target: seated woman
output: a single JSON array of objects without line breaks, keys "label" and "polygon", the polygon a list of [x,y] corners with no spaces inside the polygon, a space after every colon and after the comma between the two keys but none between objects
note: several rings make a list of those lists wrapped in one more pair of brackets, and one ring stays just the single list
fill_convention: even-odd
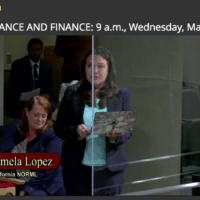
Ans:
[{"label": "seated woman", "polygon": [[[6,152],[15,153],[56,153],[60,158],[61,154],[61,139],[56,136],[52,127],[52,112],[51,105],[48,100],[44,97],[40,96],[35,96],[30,99],[27,103],[24,109],[22,114],[21,121],[17,120],[14,120],[7,125],[0,126],[0,136],[1,140],[0,145],[0,153]],[[21,196],[25,195],[30,196],[57,195],[55,196],[65,195],[65,191],[63,183],[62,170],[61,164],[56,169],[48,170],[34,170],[38,177],[26,178],[26,184],[19,187],[19,195]]]},{"label": "seated woman", "polygon": [[[54,128],[57,135],[64,140],[61,161],[63,168],[63,175],[64,183],[67,195],[92,195],[92,165],[94,168],[94,195],[115,195],[120,194],[124,180],[124,169],[129,165],[127,156],[125,151],[124,144],[131,136],[131,132],[117,134],[114,129],[110,132],[106,132],[103,136],[97,135],[94,136],[94,156],[93,165],[92,164],[92,138],[89,132],[87,132],[86,128],[91,128],[92,124],[92,56],[91,50],[86,56],[82,63],[80,71],[80,82],[67,88],[64,96],[61,102]],[[123,88],[117,88],[115,85],[115,71],[110,53],[105,49],[101,47],[96,47],[94,50],[94,93],[95,103],[94,112],[127,111],[133,110],[132,107],[128,90]]]}]

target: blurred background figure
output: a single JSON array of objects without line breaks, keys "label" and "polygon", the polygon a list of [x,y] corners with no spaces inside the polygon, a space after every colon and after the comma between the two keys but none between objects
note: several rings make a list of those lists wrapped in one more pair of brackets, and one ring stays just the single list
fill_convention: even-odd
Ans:
[{"label": "blurred background figure", "polygon": [[58,56],[62,56],[64,57],[64,61],[62,71],[61,79],[61,83],[68,83],[74,80],[80,80],[79,73],[79,66],[81,62],[84,58],[89,50],[91,50],[92,46],[92,36],[57,36],[55,50],[56,55]]},{"label": "blurred background figure", "polygon": [[[9,86],[10,98],[11,96],[13,102],[12,107],[12,113],[14,118],[16,118],[20,119],[22,111],[27,101],[22,99],[22,101],[20,98],[23,93],[29,92],[35,90],[39,88],[40,90],[39,94],[37,95],[41,95],[50,100],[50,96],[52,84],[52,79],[51,68],[50,64],[41,59],[41,55],[43,51],[43,43],[40,39],[34,38],[28,42],[28,46],[27,48],[28,52],[28,56],[26,56],[13,62],[10,73],[9,82]],[[55,105],[56,104],[51,101],[52,110],[54,110],[55,109]]]}]

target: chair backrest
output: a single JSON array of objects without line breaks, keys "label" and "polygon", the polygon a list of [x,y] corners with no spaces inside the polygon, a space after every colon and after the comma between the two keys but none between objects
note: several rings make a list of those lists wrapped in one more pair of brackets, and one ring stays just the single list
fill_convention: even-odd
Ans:
[{"label": "chair backrest", "polygon": [[198,88],[192,88],[190,89],[183,89],[182,92],[182,119],[189,120],[194,120],[200,118],[200,96]]},{"label": "chair backrest", "polygon": [[16,194],[16,189],[14,184],[13,183],[5,182],[0,182],[0,196],[15,196]]},{"label": "chair backrest", "polygon": [[59,100],[58,104],[60,104],[66,90],[68,86],[70,86],[77,83],[79,81],[77,80],[73,80],[72,82],[68,83],[62,83],[60,89],[59,96]]},{"label": "chair backrest", "polygon": [[73,80],[72,82],[68,83],[62,83],[60,89],[59,96],[59,100],[55,110],[53,113],[52,117],[55,122],[57,118],[57,116],[58,110],[63,97],[64,97],[64,94],[68,86],[70,86],[77,83],[79,81],[77,80]]}]

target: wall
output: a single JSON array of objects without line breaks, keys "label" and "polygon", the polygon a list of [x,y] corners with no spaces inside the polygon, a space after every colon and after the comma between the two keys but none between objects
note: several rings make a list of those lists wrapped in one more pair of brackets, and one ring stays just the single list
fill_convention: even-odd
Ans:
[{"label": "wall", "polygon": [[4,58],[3,60],[4,52],[4,36],[0,36],[0,125],[3,125],[3,118],[4,110],[3,112],[4,106],[4,98],[3,100],[4,96]]},{"label": "wall", "polygon": [[[126,144],[126,150],[128,155],[129,161],[134,161],[171,155],[180,153],[181,145],[181,110],[182,98],[181,94],[182,88],[182,38],[173,36],[98,36],[100,46],[108,48],[113,55],[115,64],[117,71],[117,85],[124,87],[129,89],[131,94],[131,100],[134,110],[138,110],[138,115],[136,121],[135,129],[131,138]],[[180,176],[177,177],[137,184],[132,184],[130,182],[171,175],[180,173],[180,157],[135,164],[131,164],[129,168],[125,171],[125,183],[123,189],[123,193],[127,193],[176,185],[180,185]],[[169,194],[179,194],[178,190]]]},{"label": "wall", "polygon": [[187,82],[190,85],[200,85],[200,76],[199,78],[200,70],[200,37],[199,35],[197,36],[184,36],[183,39],[183,81]]},{"label": "wall", "polygon": [[[4,55],[5,69],[11,69],[11,64],[6,64],[6,57],[7,53],[11,53],[12,55],[12,62],[27,55],[28,55],[27,50],[27,45],[30,39],[34,38],[38,38],[42,40],[44,46],[48,46],[55,45],[56,40],[56,36],[49,36],[31,35],[16,36],[18,35],[14,36],[4,36],[5,42],[5,53]],[[41,57],[44,59],[44,51]]]},{"label": "wall", "polygon": [[[55,46],[56,42],[56,35],[51,36],[33,35],[27,35],[19,36],[15,35],[17,36],[5,36],[5,50],[4,59],[5,65],[4,69],[6,70],[10,70],[11,68],[11,64],[7,64],[6,61],[6,57],[7,53],[11,53],[12,55],[12,62],[27,55],[27,45],[29,40],[33,38],[38,38],[42,40],[44,45],[44,51],[45,51],[45,46]],[[60,85],[61,79],[61,70],[60,68],[56,69],[54,67],[56,66],[52,66],[52,78],[53,80],[52,89],[51,100],[54,100],[52,101],[57,102],[58,98],[59,88],[58,90],[58,85]],[[7,71],[6,74],[6,78],[5,82],[6,82],[5,88],[7,93],[8,93],[8,87],[9,75],[9,71]],[[43,51],[41,58],[44,59],[45,55],[45,52],[44,53]],[[95,43],[97,44],[97,40]],[[61,59],[60,63],[62,61]]]},{"label": "wall", "polygon": [[[5,47],[4,62],[5,63],[4,67],[5,71],[4,76],[4,84],[5,94],[8,94],[4,96],[7,97],[9,93],[9,74],[11,67],[12,64],[7,64],[6,61],[6,57],[7,53],[11,53],[12,57],[12,62],[23,57],[28,55],[27,48],[28,43],[30,39],[34,38],[38,38],[42,40],[43,42],[44,48],[41,58],[44,59],[45,50],[45,46],[54,46],[56,42],[56,36],[49,36],[31,35],[25,35],[21,36],[4,36],[5,43]],[[53,95],[54,90],[55,92],[54,83],[52,86],[52,94],[50,95]],[[4,105],[6,106],[5,110],[9,110],[8,109],[9,104]]]}]

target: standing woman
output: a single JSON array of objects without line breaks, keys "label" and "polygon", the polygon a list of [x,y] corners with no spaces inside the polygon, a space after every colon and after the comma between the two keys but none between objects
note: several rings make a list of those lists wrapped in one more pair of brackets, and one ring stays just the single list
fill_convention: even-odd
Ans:
[{"label": "standing woman", "polygon": [[[55,133],[61,138],[65,140],[63,147],[61,159],[61,163],[63,167],[63,175],[64,183],[67,195],[91,195],[92,193],[92,138],[89,132],[86,131],[86,128],[91,128],[93,119],[92,118],[92,52],[90,51],[83,60],[80,71],[80,82],[77,84],[67,88],[59,109],[56,123],[55,124]],[[124,180],[124,169],[129,165],[127,156],[125,151],[124,144],[131,136],[131,132],[117,134],[114,129],[113,131],[102,136],[96,135],[94,137],[94,158],[93,162],[94,170],[94,195],[115,195],[120,194]],[[94,50],[94,93],[95,103],[94,112],[127,111],[132,110],[132,107],[128,89],[118,88],[115,85],[115,71],[110,53],[105,49],[101,47],[96,47]]]},{"label": "standing woman", "polygon": [[[50,102],[44,97],[40,96],[35,96],[30,99],[27,103],[23,111],[22,115],[21,120],[14,120],[7,125],[0,126],[0,153],[56,153],[60,158],[61,154],[61,139],[56,136],[52,127],[52,111]],[[47,196],[51,195],[60,196],[65,195],[65,191],[63,183],[62,172],[62,168],[60,164],[56,169],[46,170],[34,170],[38,177],[25,178],[26,184],[19,187],[19,196]]]}]

